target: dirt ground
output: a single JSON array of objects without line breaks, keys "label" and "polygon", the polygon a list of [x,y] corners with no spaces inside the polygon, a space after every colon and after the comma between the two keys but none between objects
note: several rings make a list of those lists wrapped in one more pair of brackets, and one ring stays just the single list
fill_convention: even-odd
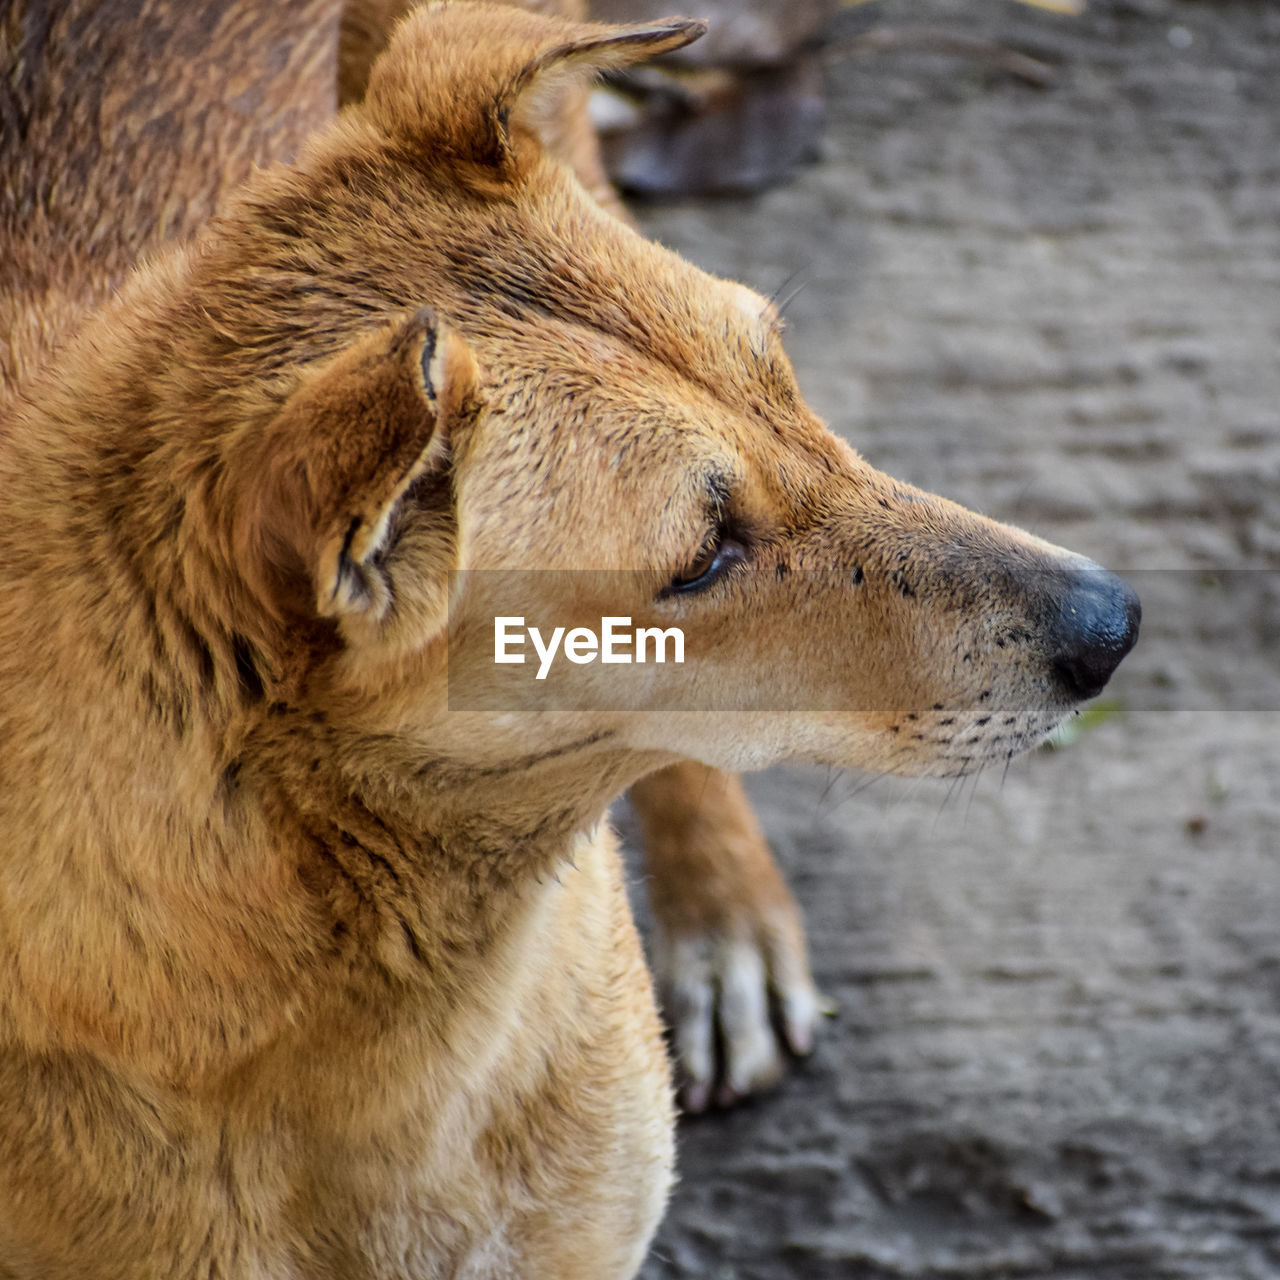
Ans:
[{"label": "dirt ground", "polygon": [[959,788],[789,768],[754,778],[750,787],[809,920],[816,977],[840,1007],[816,1053],[773,1095],[737,1112],[683,1124],[680,1183],[644,1280],[935,1277],[1269,1280],[1280,1275],[1280,303],[1280,5],[1240,0],[1098,0],[1076,21],[996,0],[892,0],[844,15],[846,24],[934,22],[1010,44],[1057,67],[1054,87],[1041,91],[967,62],[910,52],[832,61],[827,151],[797,182],[756,199],[645,211],[647,230],[702,265],[772,293],[799,269],[812,281],[789,307],[789,348],[811,402],[877,466],[1082,551],[1132,577],[1147,604],[1142,642],[1115,682],[1109,714],[1062,750],[1041,752]]}]

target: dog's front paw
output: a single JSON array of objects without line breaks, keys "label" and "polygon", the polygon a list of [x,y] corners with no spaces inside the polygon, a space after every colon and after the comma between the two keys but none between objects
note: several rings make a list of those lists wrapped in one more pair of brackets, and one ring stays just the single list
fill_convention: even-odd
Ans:
[{"label": "dog's front paw", "polygon": [[788,1054],[805,1055],[811,1050],[820,1014],[832,1011],[813,986],[800,910],[781,876],[738,777],[688,761],[643,778],[631,791],[632,801],[644,831],[655,928],[651,946],[654,972],[672,1036],[684,1109],[698,1112],[713,1104],[728,1105],[779,1080]]},{"label": "dog's front paw", "polygon": [[776,1083],[784,1072],[787,1052],[801,1057],[811,1051],[820,1016],[833,1009],[818,993],[810,974],[799,911],[789,902],[770,906],[754,919],[719,923],[700,932],[673,933],[660,925],[653,940],[655,974],[669,1026],[680,1079],[680,1100],[685,1111],[701,1112],[711,1105],[726,1106]]}]

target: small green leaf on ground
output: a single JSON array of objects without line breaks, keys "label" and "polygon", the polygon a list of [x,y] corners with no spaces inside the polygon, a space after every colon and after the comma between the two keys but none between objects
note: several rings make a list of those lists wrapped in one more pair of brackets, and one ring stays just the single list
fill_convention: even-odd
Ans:
[{"label": "small green leaf on ground", "polygon": [[1075,744],[1082,735],[1110,721],[1123,718],[1126,709],[1121,699],[1104,699],[1090,703],[1078,711],[1075,716],[1061,723],[1046,740],[1044,747],[1050,750],[1061,750]]}]

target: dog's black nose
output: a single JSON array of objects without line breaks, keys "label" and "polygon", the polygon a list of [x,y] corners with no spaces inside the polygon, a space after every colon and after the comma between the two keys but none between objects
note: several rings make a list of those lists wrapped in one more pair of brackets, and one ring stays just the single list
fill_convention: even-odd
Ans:
[{"label": "dog's black nose", "polygon": [[1124,580],[1096,565],[1065,570],[1055,593],[1052,615],[1047,628],[1054,672],[1072,698],[1089,699],[1100,692],[1137,639],[1141,614],[1140,599]]}]

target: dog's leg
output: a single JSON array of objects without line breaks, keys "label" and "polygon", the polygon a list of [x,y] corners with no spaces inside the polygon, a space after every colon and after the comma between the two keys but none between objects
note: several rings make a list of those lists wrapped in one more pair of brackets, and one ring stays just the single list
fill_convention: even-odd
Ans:
[{"label": "dog's leg", "polygon": [[701,1111],[714,1101],[722,1106],[776,1081],[784,1068],[782,1042],[795,1054],[809,1052],[822,1003],[811,978],[801,914],[775,863],[738,776],[688,761],[662,770],[637,783],[630,793],[645,836],[655,928],[653,963],[682,1077],[681,1100],[686,1110]]}]

